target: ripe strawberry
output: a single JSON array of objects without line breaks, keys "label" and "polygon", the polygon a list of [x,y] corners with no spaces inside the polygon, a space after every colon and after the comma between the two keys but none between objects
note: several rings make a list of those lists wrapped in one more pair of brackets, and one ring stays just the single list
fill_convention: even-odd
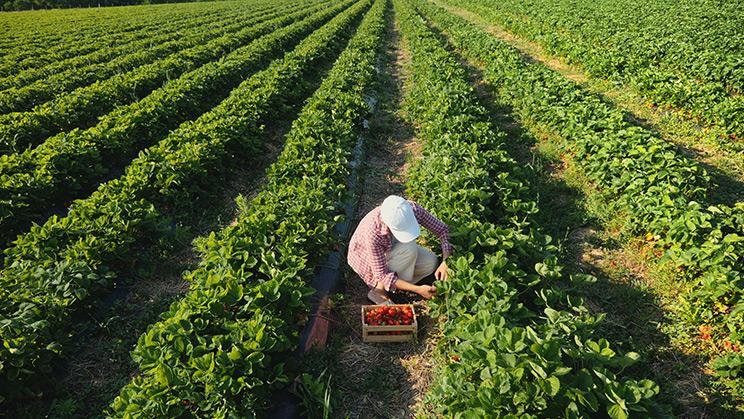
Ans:
[{"label": "ripe strawberry", "polygon": [[701,325],[699,328],[700,335],[701,339],[706,340],[712,339],[711,338],[711,334],[712,330],[711,326],[705,325]]}]

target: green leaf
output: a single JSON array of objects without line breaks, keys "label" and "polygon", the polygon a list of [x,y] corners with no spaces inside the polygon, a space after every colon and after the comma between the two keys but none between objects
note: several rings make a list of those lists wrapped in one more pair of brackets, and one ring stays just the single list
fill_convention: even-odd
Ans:
[{"label": "green leaf", "polygon": [[547,378],[547,375],[543,368],[539,365],[529,360],[529,364],[533,372],[537,378],[541,378],[543,379]]},{"label": "green leaf", "polygon": [[553,372],[554,375],[557,376],[562,376],[567,374],[572,371],[572,368],[570,367],[557,367]]},{"label": "green leaf", "polygon": [[535,271],[540,275],[544,277],[548,277],[550,273],[550,269],[546,264],[542,263],[538,263],[536,264],[535,265]]},{"label": "green leaf", "polygon": [[555,322],[558,318],[560,316],[560,312],[549,307],[544,308],[544,312],[548,318],[551,322]]},{"label": "green leaf", "polygon": [[241,353],[239,349],[235,346],[233,346],[228,356],[229,359],[233,361],[236,361],[242,358]]},{"label": "green leaf", "polygon": [[52,352],[59,354],[61,354],[63,348],[61,344],[57,342],[52,342],[46,346],[46,349]]},{"label": "green leaf", "polygon": [[608,407],[607,411],[609,416],[614,419],[627,419],[628,417],[628,411],[618,404],[613,404]]},{"label": "green leaf", "polygon": [[560,381],[557,377],[553,376],[552,376],[545,380],[546,385],[548,389],[548,394],[551,396],[556,396],[558,393],[560,389]]},{"label": "green leaf", "polygon": [[155,373],[154,375],[156,380],[164,386],[168,386],[175,382],[175,377],[172,369],[166,364],[162,363],[155,369]]}]

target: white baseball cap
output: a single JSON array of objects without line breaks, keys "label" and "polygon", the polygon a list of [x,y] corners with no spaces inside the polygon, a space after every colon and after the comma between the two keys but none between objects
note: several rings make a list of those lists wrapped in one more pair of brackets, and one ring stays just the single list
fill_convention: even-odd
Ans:
[{"label": "white baseball cap", "polygon": [[385,224],[391,231],[393,235],[399,242],[404,243],[410,242],[416,239],[420,234],[420,227],[413,211],[412,205],[405,199],[399,196],[393,195],[389,195],[383,202],[381,206],[380,217]]}]

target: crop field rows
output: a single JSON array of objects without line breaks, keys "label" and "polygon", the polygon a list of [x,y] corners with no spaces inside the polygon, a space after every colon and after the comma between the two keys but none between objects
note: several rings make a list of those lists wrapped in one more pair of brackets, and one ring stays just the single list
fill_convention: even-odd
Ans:
[{"label": "crop field rows", "polygon": [[[0,391],[0,414],[27,417],[261,417],[275,414],[287,403],[307,417],[378,417],[737,417],[744,414],[744,170],[744,101],[743,13],[731,2],[642,2],[636,15],[623,13],[629,2],[446,0],[246,0],[107,8],[0,13]],[[450,274],[431,301],[415,301],[422,327],[417,341],[403,344],[362,343],[357,279],[349,269],[332,299],[334,319],[325,349],[299,354],[300,336],[317,299],[311,284],[329,254],[349,240],[336,232],[346,205],[398,188],[449,225],[454,254],[448,260]],[[360,193],[349,185],[358,169],[367,183]],[[353,161],[359,140],[366,144],[361,168]]]}]

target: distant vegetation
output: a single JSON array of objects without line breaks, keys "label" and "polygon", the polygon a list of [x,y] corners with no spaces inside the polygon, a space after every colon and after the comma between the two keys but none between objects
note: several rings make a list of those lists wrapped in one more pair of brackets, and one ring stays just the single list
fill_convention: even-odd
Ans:
[{"label": "distant vegetation", "polygon": [[171,3],[189,1],[208,1],[206,0],[0,0],[0,11],[7,11],[34,10],[40,9],[71,8],[95,7],[133,5],[163,3]]}]

